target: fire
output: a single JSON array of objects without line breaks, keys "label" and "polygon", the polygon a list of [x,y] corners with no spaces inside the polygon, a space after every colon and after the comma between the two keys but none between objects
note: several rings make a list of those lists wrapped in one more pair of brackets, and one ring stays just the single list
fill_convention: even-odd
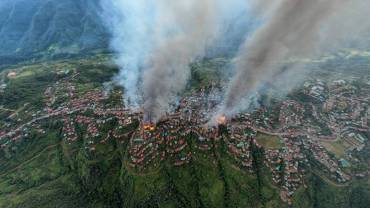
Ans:
[{"label": "fire", "polygon": [[144,130],[149,131],[155,131],[156,129],[155,125],[151,124],[145,124],[144,126]]},{"label": "fire", "polygon": [[223,115],[219,116],[216,120],[216,122],[220,125],[226,125],[227,123],[227,119],[225,115]]}]

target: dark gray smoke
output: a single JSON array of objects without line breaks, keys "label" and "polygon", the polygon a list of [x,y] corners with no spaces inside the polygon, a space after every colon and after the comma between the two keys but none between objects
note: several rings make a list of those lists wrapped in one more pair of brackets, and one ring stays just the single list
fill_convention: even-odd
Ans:
[{"label": "dark gray smoke", "polygon": [[[263,14],[264,23],[254,34],[251,38],[247,40],[241,48],[238,56],[235,61],[236,74],[231,82],[226,95],[225,102],[221,108],[221,113],[230,115],[244,109],[248,108],[248,103],[243,102],[247,98],[257,92],[261,84],[265,82],[271,82],[273,77],[283,77],[278,75],[281,71],[281,63],[292,58],[298,59],[315,57],[326,51],[324,45],[333,47],[341,40],[346,39],[346,35],[347,29],[359,29],[352,24],[347,24],[348,28],[337,28],[334,26],[344,21],[354,23],[346,18],[368,17],[367,12],[363,13],[353,13],[361,4],[370,5],[362,0],[349,1],[343,0],[277,0],[273,6],[269,1],[259,1],[255,0],[255,12],[264,11]],[[297,69],[297,65],[290,66],[284,73],[293,74],[291,71]],[[362,24],[369,25],[368,18],[363,20]],[[295,79],[300,77],[289,77]],[[269,8],[265,10],[262,8]]]},{"label": "dark gray smoke", "polygon": [[164,31],[169,33],[169,37],[165,39],[156,40],[157,45],[153,48],[153,52],[149,60],[149,65],[145,71],[143,77],[143,88],[144,102],[145,120],[154,122],[158,120],[168,111],[170,103],[174,100],[176,96],[185,86],[190,74],[189,64],[195,59],[203,56],[207,47],[217,30],[217,23],[216,19],[217,15],[217,5],[215,0],[193,0],[183,1],[161,0],[157,2],[161,8],[160,14],[163,14],[158,18],[159,24],[168,24],[177,26],[174,31]]},{"label": "dark gray smoke", "polygon": [[166,112],[179,91],[183,89],[189,76],[188,66],[190,62],[205,55],[230,53],[230,49],[234,51],[243,40],[244,35],[248,30],[248,14],[249,0],[167,0],[101,0],[103,11],[102,16],[112,36],[111,46],[117,54],[116,62],[120,67],[120,72],[115,80],[125,88],[125,103],[131,107],[137,107],[143,104],[146,112],[146,119],[156,121]]}]

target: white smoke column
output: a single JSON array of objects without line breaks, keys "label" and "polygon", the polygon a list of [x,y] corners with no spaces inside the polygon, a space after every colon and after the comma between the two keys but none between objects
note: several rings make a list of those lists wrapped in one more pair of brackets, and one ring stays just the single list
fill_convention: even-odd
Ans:
[{"label": "white smoke column", "polygon": [[[243,107],[245,99],[257,92],[262,83],[269,81],[279,73],[281,69],[281,63],[289,58],[310,58],[321,54],[325,51],[323,45],[333,45],[330,40],[336,40],[341,38],[331,38],[342,36],[341,30],[326,30],[324,35],[322,32],[325,28],[330,28],[327,24],[341,21],[352,17],[346,13],[348,7],[355,5],[355,2],[364,2],[361,0],[356,1],[336,0],[279,0],[277,6],[272,6],[265,0],[256,3],[256,12],[263,8],[269,8],[269,10],[264,16],[266,17],[265,22],[241,48],[235,63],[236,70],[236,74],[231,82],[226,95],[225,102],[221,108],[220,114],[224,114],[231,115],[248,108],[248,103]],[[296,69],[296,66],[287,69],[286,72]],[[368,18],[363,20],[368,25]],[[358,14],[356,17],[364,14]],[[365,17],[368,17],[367,12]]]},{"label": "white smoke column", "polygon": [[[156,24],[160,30],[153,34],[158,38],[155,40],[156,44],[149,59],[149,67],[144,71],[143,82],[144,105],[145,117],[145,121],[157,122],[169,109],[170,103],[174,101],[177,94],[184,89],[188,80],[190,73],[189,64],[196,59],[204,56],[207,46],[213,38],[217,30],[217,0],[159,0],[155,2],[157,3],[159,10]],[[168,37],[163,39],[163,34]]]},{"label": "white smoke column", "polygon": [[120,71],[115,80],[124,87],[125,91],[124,97],[127,105],[131,107],[138,107],[140,100],[139,81],[141,77],[141,73],[145,59],[149,52],[150,52],[153,41],[150,34],[152,34],[155,26],[154,24],[155,14],[155,1],[145,0],[102,0],[101,4],[103,8],[102,18],[107,22],[107,27],[111,32],[112,36],[111,45],[112,49],[117,53],[116,63],[120,66]]},{"label": "white smoke column", "polygon": [[[157,121],[169,108],[170,104],[176,96],[185,86],[190,74],[189,64],[193,61],[204,56],[207,46],[216,36],[220,19],[218,12],[220,0],[115,0],[101,0],[104,11],[102,15],[112,33],[112,47],[118,55],[116,62],[120,67],[120,72],[116,79],[125,89],[126,104],[137,107],[143,103],[147,120]],[[238,3],[242,0],[232,0]]]}]

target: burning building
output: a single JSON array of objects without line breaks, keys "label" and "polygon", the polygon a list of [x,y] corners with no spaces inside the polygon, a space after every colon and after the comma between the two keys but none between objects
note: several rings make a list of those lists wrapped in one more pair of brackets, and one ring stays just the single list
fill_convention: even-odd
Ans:
[{"label": "burning building", "polygon": [[217,124],[220,125],[226,125],[227,123],[227,117],[224,115],[219,116],[216,120]]},{"label": "burning building", "polygon": [[152,137],[156,130],[157,129],[155,124],[151,122],[147,122],[143,121],[141,125],[141,135],[144,140],[146,140],[152,138]]},{"label": "burning building", "polygon": [[156,128],[155,124],[149,123],[144,123],[143,126],[143,130],[146,131],[151,131],[152,132],[156,130]]}]

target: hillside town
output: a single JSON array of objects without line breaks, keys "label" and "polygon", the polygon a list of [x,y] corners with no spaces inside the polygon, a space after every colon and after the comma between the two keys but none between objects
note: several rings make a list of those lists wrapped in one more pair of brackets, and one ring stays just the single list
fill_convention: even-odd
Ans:
[{"label": "hillside town", "polygon": [[[345,185],[355,175],[347,169],[358,161],[351,153],[361,151],[368,143],[370,132],[370,85],[366,88],[356,88],[349,82],[342,80],[336,80],[329,83],[319,80],[314,80],[304,83],[302,94],[313,101],[305,102],[289,98],[282,100],[277,108],[269,108],[263,104],[230,118],[223,116],[217,119],[217,124],[211,124],[210,121],[222,97],[221,91],[213,83],[209,86],[193,91],[174,105],[173,112],[167,115],[156,124],[146,123],[143,119],[143,113],[141,109],[134,110],[127,108],[120,102],[114,105],[110,102],[113,96],[121,99],[123,92],[108,90],[103,87],[80,92],[72,81],[80,74],[67,72],[68,76],[47,87],[44,92],[44,108],[29,112],[27,105],[8,116],[6,127],[0,131],[0,148],[4,149],[10,147],[19,140],[27,138],[32,134],[46,134],[47,130],[42,123],[52,120],[61,122],[62,141],[70,145],[81,140],[88,151],[95,152],[98,145],[103,145],[111,140],[129,143],[128,165],[134,170],[142,172],[150,168],[159,166],[161,161],[170,161],[176,166],[181,166],[189,163],[197,158],[197,154],[211,152],[223,145],[227,147],[227,152],[239,168],[253,173],[252,145],[264,150],[265,155],[264,164],[270,170],[272,180],[281,190],[280,198],[291,205],[293,194],[301,187],[306,186],[305,177],[313,166],[319,175],[339,186]],[[278,147],[266,146],[260,143],[259,134],[277,137]],[[336,153],[333,149],[334,144],[342,146],[344,152]],[[364,177],[369,175],[370,170],[356,174]]]}]

